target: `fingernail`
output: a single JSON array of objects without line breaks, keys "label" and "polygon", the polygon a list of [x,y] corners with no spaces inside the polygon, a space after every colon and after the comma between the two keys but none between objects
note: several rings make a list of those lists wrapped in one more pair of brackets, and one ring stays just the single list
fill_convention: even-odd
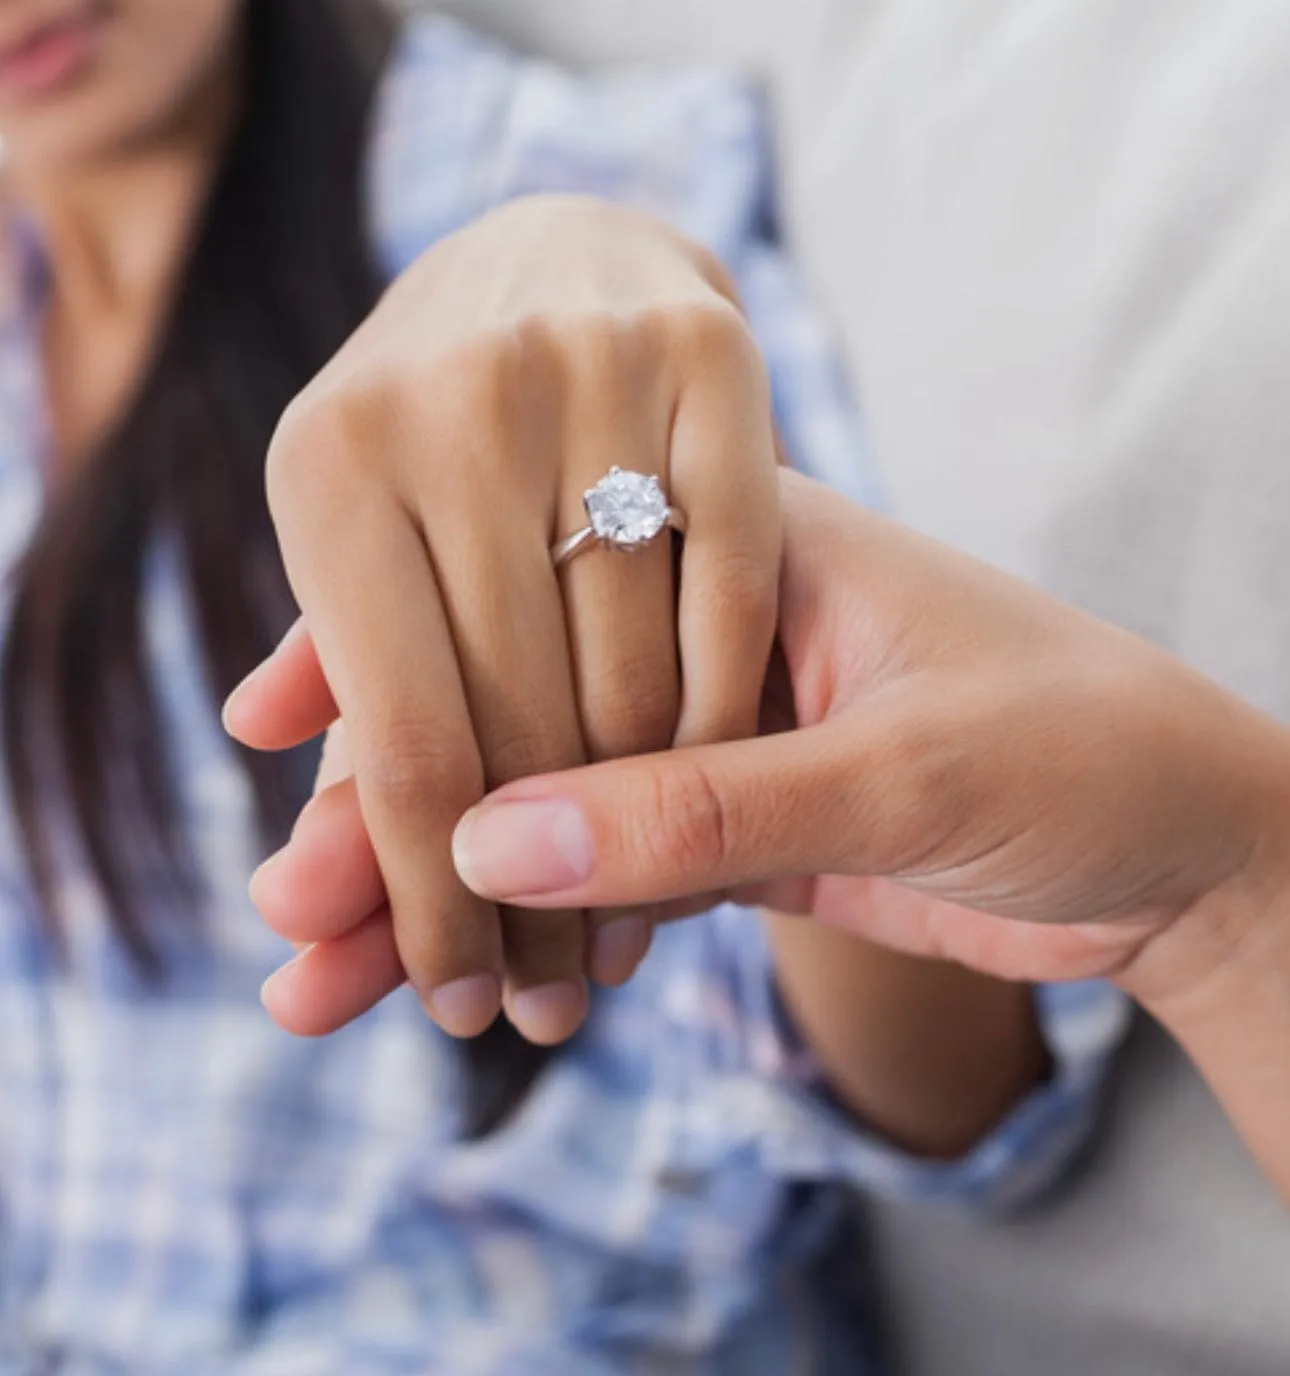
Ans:
[{"label": "fingernail", "polygon": [[481,974],[462,978],[439,987],[428,997],[427,1004],[431,1015],[441,1028],[454,1038],[469,1038],[479,1035],[494,1021],[501,1007],[501,993],[499,981],[491,974]]},{"label": "fingernail", "polygon": [[287,848],[284,847],[268,857],[252,873],[248,886],[248,892],[253,904],[259,911],[263,912],[264,885],[269,882],[273,873],[280,868],[285,858]]},{"label": "fingernail", "polygon": [[508,990],[506,1001],[507,1015],[514,1026],[526,1039],[540,1045],[553,1045],[563,1041],[573,1034],[586,1016],[588,1004],[586,981],[554,983],[520,990]]},{"label": "fingernail", "polygon": [[229,736],[233,735],[236,713],[247,680],[245,679],[235,687],[225,700],[220,710],[220,719],[222,728]]},{"label": "fingernail", "polygon": [[546,799],[488,802],[462,817],[453,837],[454,863],[463,882],[479,895],[501,900],[529,896],[558,894],[587,882],[593,870],[593,844],[589,830],[578,806],[565,800]]},{"label": "fingernail", "polygon": [[283,996],[289,996],[301,966],[302,957],[307,954],[309,947],[298,952],[292,959],[268,976],[261,986],[260,993],[260,1003],[276,1018],[275,1008],[280,1008]]},{"label": "fingernail", "polygon": [[628,915],[601,925],[592,932],[588,970],[595,982],[611,987],[626,983],[645,956],[650,943],[651,925],[642,915]]}]

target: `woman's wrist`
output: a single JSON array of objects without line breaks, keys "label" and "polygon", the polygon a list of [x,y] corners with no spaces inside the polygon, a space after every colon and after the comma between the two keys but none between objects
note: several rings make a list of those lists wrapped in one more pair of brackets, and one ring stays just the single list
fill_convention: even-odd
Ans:
[{"label": "woman's wrist", "polygon": [[[781,998],[799,1034],[812,1050],[833,1091],[865,1124],[908,1152],[931,1158],[959,1158],[998,1125],[1046,1075],[1048,1058],[1028,986],[1002,982],[952,963],[904,954],[823,922],[765,913]],[[881,881],[835,879],[827,883],[855,888],[854,902],[915,909],[929,900]]]}]

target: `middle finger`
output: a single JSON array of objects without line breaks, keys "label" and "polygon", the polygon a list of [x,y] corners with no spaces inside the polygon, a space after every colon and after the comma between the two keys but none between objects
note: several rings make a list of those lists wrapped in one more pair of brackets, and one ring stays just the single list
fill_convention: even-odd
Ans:
[{"label": "middle finger", "polygon": [[[582,764],[585,758],[567,649],[568,638],[558,586],[549,562],[544,521],[536,514],[511,526],[481,506],[476,518],[462,520],[458,513],[438,526],[428,517],[432,546],[488,789],[522,778]],[[544,1045],[563,1041],[575,1031],[587,1012],[583,915],[580,911],[529,912],[501,909],[507,975],[504,1005],[513,1024],[527,1039]],[[476,491],[486,502],[500,499],[497,486],[477,483]]]}]

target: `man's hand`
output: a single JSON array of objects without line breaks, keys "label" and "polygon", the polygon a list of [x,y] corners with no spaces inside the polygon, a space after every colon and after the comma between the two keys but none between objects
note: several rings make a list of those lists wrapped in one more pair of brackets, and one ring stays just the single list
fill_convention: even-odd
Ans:
[{"label": "man's hand", "polygon": [[[620,905],[668,918],[727,895],[810,916],[913,954],[948,958],[989,974],[1038,981],[1107,976],[1145,1003],[1185,1044],[1280,1188],[1290,1198],[1290,801],[1290,740],[1284,730],[1146,643],[1061,605],[999,573],[868,513],[790,473],[782,475],[787,547],[779,608],[782,657],[766,686],[761,739],[601,764],[503,787],[464,816],[454,835],[455,862],[471,889],[491,899],[535,908]],[[266,913],[278,929],[319,943],[268,991],[279,1017],[327,1005],[341,976],[369,1002],[381,995],[393,969],[389,923],[380,913],[381,875],[356,805],[341,796],[306,813],[296,839],[261,887]],[[337,859],[331,900],[318,879],[327,849]]]},{"label": "man's hand", "polygon": [[[1290,758],[1281,730],[1144,642],[1061,605],[1010,578],[856,507],[790,472],[781,475],[788,539],[781,591],[780,646],[764,695],[761,739],[613,762],[509,785],[465,815],[455,834],[456,864],[473,890],[497,901],[541,908],[574,905],[643,909],[666,918],[730,895],[830,922],[910,953],[953,959],[989,974],[1035,981],[1127,974],[1144,948],[1207,895],[1245,881],[1272,812],[1285,809],[1277,760]],[[256,885],[270,922],[287,935],[310,941],[353,931],[381,910],[382,878],[349,784],[309,805],[293,844]],[[310,650],[302,638],[277,682],[309,679]],[[941,901],[903,902],[890,881]]]}]

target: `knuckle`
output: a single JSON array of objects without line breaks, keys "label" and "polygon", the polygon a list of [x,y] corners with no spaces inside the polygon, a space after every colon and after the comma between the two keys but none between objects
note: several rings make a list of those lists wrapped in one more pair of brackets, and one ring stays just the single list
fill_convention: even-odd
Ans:
[{"label": "knuckle", "polygon": [[347,475],[358,476],[388,451],[384,440],[398,415],[400,400],[398,385],[388,376],[369,371],[336,383],[321,377],[294,398],[282,415],[271,440],[266,463],[266,480],[269,505],[276,518],[309,495],[329,491]]},{"label": "knuckle", "polygon": [[760,352],[746,320],[737,308],[723,297],[715,296],[669,308],[667,320],[668,334],[674,346],[695,363],[734,369],[744,378],[761,377],[765,372]]},{"label": "knuckle", "polygon": [[887,733],[874,751],[867,771],[875,786],[862,791],[859,800],[862,815],[855,821],[861,835],[866,835],[877,860],[885,869],[907,873],[938,863],[953,852],[955,836],[980,815],[974,775],[956,733],[931,713],[910,711]]},{"label": "knuckle", "polygon": [[574,751],[560,749],[548,731],[527,729],[519,724],[493,733],[484,760],[484,771],[487,787],[491,789],[513,781],[558,769],[572,767],[581,762]]},{"label": "knuckle", "polygon": [[450,733],[429,731],[424,724],[386,722],[373,734],[367,753],[366,781],[375,804],[389,815],[440,818],[454,817],[479,800],[484,790],[479,763],[473,751]]},{"label": "knuckle", "polygon": [[655,771],[645,772],[646,794],[640,807],[621,811],[619,824],[626,830],[622,838],[622,854],[634,856],[642,874],[654,882],[669,875],[703,890],[719,887],[730,858],[730,841],[738,832],[728,804],[701,763],[677,757],[669,761],[666,775]]}]

